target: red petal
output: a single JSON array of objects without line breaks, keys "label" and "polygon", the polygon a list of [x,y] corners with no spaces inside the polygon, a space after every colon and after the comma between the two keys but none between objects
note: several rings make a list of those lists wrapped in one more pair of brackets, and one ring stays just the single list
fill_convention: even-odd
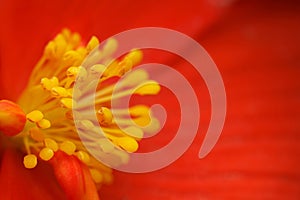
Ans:
[{"label": "red petal", "polygon": [[88,168],[83,164],[74,156],[70,156],[59,150],[51,160],[54,170],[54,172],[58,181],[65,192],[69,200],[99,200],[97,190],[94,183],[92,179]]},{"label": "red petal", "polygon": [[[299,28],[300,12],[299,3],[295,1],[242,1],[234,7],[222,21],[204,35],[199,34],[199,39],[218,65],[225,82],[228,101],[228,109],[227,120],[221,138],[213,150],[206,158],[199,160],[197,156],[202,140],[201,134],[205,134],[209,118],[207,94],[200,88],[200,103],[202,119],[199,134],[191,148],[178,160],[170,166],[162,170],[147,174],[132,174],[116,173],[115,178],[115,187],[120,188],[119,194],[115,194],[113,188],[104,187],[102,191],[103,198],[115,195],[115,199],[123,198],[132,199],[252,199],[300,199],[300,174],[299,170],[300,158],[299,134],[300,130],[300,94],[300,67],[299,56],[300,49]],[[200,80],[191,73],[188,78],[193,84]],[[173,131],[171,125],[162,135]],[[179,69],[185,69],[186,65],[179,65]],[[172,114],[168,120],[178,121],[178,119],[173,119]],[[170,102],[168,97],[162,99]],[[175,122],[172,127],[178,127]]]},{"label": "red petal", "polygon": [[65,199],[65,196],[59,185],[56,180],[51,167],[41,161],[38,166],[31,170],[26,169],[23,165],[23,159],[20,153],[15,151],[11,149],[6,149],[4,153],[1,161],[0,182],[0,189],[1,199],[6,200],[31,199],[43,199],[47,200],[60,199]]},{"label": "red petal", "polygon": [[[220,6],[209,1],[195,1],[195,3],[188,3],[185,1],[161,1],[156,3],[144,1],[120,1],[116,2],[108,1],[88,0],[84,2],[78,1],[71,2],[67,0],[54,0],[47,4],[34,1],[4,0],[0,2],[0,22],[1,26],[0,39],[0,49],[1,53],[0,68],[2,79],[0,79],[0,98],[4,98],[14,100],[17,98],[27,82],[30,72],[42,54],[44,46],[50,39],[64,27],[68,27],[75,31],[83,34],[83,38],[87,40],[91,35],[95,34],[99,36],[102,40],[117,33],[133,28],[144,26],[158,26],[175,29],[191,35],[202,31],[212,24],[223,10],[225,6]],[[15,84],[16,79],[11,77],[16,77],[19,84]],[[22,76],[17,75],[22,71]]]}]

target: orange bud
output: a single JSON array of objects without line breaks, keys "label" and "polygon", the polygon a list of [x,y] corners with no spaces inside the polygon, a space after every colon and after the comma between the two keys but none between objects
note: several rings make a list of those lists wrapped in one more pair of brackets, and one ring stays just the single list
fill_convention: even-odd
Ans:
[{"label": "orange bud", "polygon": [[6,100],[0,100],[0,132],[8,136],[14,136],[21,132],[22,131],[24,127],[26,122],[26,118],[25,114],[21,108],[16,104],[10,101]]}]

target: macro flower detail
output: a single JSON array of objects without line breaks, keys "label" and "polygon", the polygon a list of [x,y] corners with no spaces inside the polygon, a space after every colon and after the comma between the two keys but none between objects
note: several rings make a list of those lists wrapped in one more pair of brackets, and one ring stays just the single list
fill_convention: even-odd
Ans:
[{"label": "macro flower detail", "polygon": [[[0,101],[0,119],[1,123],[0,130],[5,138],[4,142],[9,142],[24,153],[23,163],[25,168],[31,169],[36,167],[41,160],[50,163],[53,167],[57,178],[70,199],[81,198],[70,189],[76,184],[82,187],[90,187],[90,176],[98,188],[103,184],[108,184],[112,182],[112,169],[102,163],[91,155],[89,149],[95,149],[100,150],[103,156],[110,157],[119,165],[128,163],[129,154],[138,150],[138,142],[149,128],[143,129],[153,118],[148,105],[134,105],[127,109],[117,109],[113,114],[111,102],[112,98],[120,99],[125,96],[132,95],[156,95],[160,90],[160,86],[157,82],[150,80],[146,71],[140,70],[133,71],[131,75],[121,80],[122,76],[128,72],[142,60],[142,52],[138,50],[133,50],[119,59],[112,59],[111,55],[117,48],[118,42],[113,39],[109,39],[102,50],[98,50],[99,41],[94,35],[84,47],[81,37],[78,33],[72,33],[67,29],[65,29],[46,45],[43,55],[32,72],[28,84],[16,104],[6,100]],[[82,103],[92,99],[90,85],[96,86],[94,105],[97,121],[90,120],[88,106]],[[74,85],[78,82],[85,82],[89,84],[74,93]],[[87,62],[86,57],[92,57],[102,61],[97,63],[91,62],[85,67],[81,65]],[[82,132],[88,137],[87,146],[83,144],[77,132]],[[117,81],[122,81],[123,89],[112,95]],[[82,183],[72,183],[77,180],[83,175],[87,175]],[[115,120],[114,114],[118,116],[123,128],[119,127]],[[98,133],[94,127],[99,125],[104,133]],[[126,118],[127,111],[130,115],[131,119]],[[133,121],[139,126],[132,126]],[[77,178],[70,178],[70,176],[77,176]],[[75,114],[80,117],[75,118]]]}]

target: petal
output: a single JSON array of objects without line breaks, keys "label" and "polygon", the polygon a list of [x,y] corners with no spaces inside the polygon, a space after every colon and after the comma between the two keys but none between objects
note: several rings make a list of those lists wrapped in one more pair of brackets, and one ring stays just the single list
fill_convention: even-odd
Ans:
[{"label": "petal", "polygon": [[88,168],[83,164],[74,156],[70,156],[61,151],[59,151],[55,153],[55,156],[51,159],[51,163],[54,169],[55,175],[58,181],[65,192],[69,200],[99,200],[97,190],[91,176]]},{"label": "petal", "polygon": [[[134,199],[273,199],[298,199],[300,195],[300,174],[298,168],[300,161],[299,131],[300,109],[298,105],[300,100],[300,84],[299,79],[300,71],[299,62],[300,30],[298,24],[300,19],[299,4],[295,1],[242,1],[234,6],[222,20],[211,29],[206,31],[206,35],[199,33],[198,41],[206,48],[217,64],[222,74],[227,92],[228,110],[226,123],[221,138],[211,153],[200,161],[197,156],[210,116],[206,110],[209,105],[209,100],[204,100],[207,96],[199,86],[201,112],[201,120],[199,133],[190,149],[178,160],[170,166],[159,171],[147,174],[125,174],[120,172],[115,174],[115,187],[120,188],[119,194],[115,194],[112,188],[105,187],[102,191],[102,199],[114,195],[115,199],[121,198]],[[178,120],[171,117],[167,120],[174,120],[173,127],[169,126],[163,134],[169,135],[178,125]],[[194,85],[200,79],[191,73],[188,78]],[[189,66],[182,63],[176,67],[182,70]],[[170,102],[169,97],[162,98]],[[173,109],[177,109],[175,103]]]},{"label": "petal", "polygon": [[22,163],[22,158],[20,153],[12,149],[5,149],[1,160],[0,183],[0,187],[1,199],[5,200],[12,199],[46,199],[50,200],[55,199],[66,199],[64,194],[56,180],[52,170],[49,166],[42,162],[41,161],[36,168],[31,170],[25,169]]},{"label": "petal", "polygon": [[[201,32],[211,25],[219,16],[223,11],[226,6],[222,6],[203,0],[191,4],[184,1],[159,1],[155,2],[135,1],[117,1],[119,2],[88,0],[83,3],[81,1],[55,0],[50,3],[42,3],[35,1],[5,0],[0,2],[0,20],[1,24],[0,47],[0,70],[2,78],[0,80],[0,98],[15,100],[26,84],[29,76],[30,72],[43,52],[43,45],[64,27],[68,27],[75,31],[79,32],[86,40],[94,34],[98,35],[101,39],[105,39],[110,36],[128,29],[144,26],[159,26],[182,31],[190,35]],[[22,76],[17,76],[17,79],[11,77],[15,77],[22,72]],[[16,80],[19,84],[15,84]]]}]

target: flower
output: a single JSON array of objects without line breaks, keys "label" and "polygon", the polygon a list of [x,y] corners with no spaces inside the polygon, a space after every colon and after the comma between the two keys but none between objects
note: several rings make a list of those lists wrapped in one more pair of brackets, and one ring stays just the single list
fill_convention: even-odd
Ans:
[{"label": "flower", "polygon": [[[50,9],[40,5],[43,9],[36,7],[36,3],[26,2],[28,11],[22,2],[5,4],[1,13],[6,29],[1,34],[1,74],[2,78],[1,95],[7,98],[16,99],[42,47],[41,43],[45,42],[50,32],[56,31],[71,23],[71,29],[88,34],[102,33],[104,38],[126,29],[142,26],[162,26],[181,31],[198,40],[212,56],[218,66],[224,80],[228,99],[227,120],[221,138],[209,156],[201,160],[197,159],[197,152],[202,140],[201,134],[197,136],[191,148],[177,161],[168,167],[159,171],[147,174],[127,174],[116,171],[113,185],[101,188],[100,197],[111,199],[153,199],[157,198],[174,199],[223,198],[228,199],[236,198],[263,199],[299,199],[299,173],[297,169],[299,153],[298,137],[299,127],[299,94],[299,66],[298,58],[299,52],[299,30],[297,26],[299,19],[299,6],[297,1],[242,1],[232,5],[228,0],[220,6],[223,1],[180,2],[138,3],[130,4],[126,2],[113,5],[107,2],[87,4],[80,6],[76,2],[52,1]],[[9,171],[15,164],[16,154],[6,154],[2,157],[1,194],[10,187],[2,180],[12,180],[15,188],[20,188],[21,181],[17,178],[9,177]],[[34,181],[39,181],[45,184],[48,179],[44,178],[37,179],[25,172],[28,182],[28,191],[32,190],[34,194],[50,194],[48,190],[39,191],[32,187]],[[21,62],[15,58],[22,58],[25,79],[20,77],[15,87],[11,76],[21,71],[19,67],[2,67],[7,65],[19,66]],[[156,56],[156,60],[168,62],[181,71],[187,70],[184,64],[171,60],[166,56]],[[33,33],[41,33],[35,36],[37,43],[30,42],[30,54],[19,45],[29,45],[23,41],[32,38]],[[204,109],[201,116],[204,123],[209,120],[209,111]],[[41,163],[36,169],[45,176],[45,171],[51,171]],[[51,181],[51,187],[55,188],[55,195],[61,194],[61,190]],[[175,128],[170,123],[165,132],[173,132]],[[201,105],[209,105],[203,94]],[[196,82],[200,79],[189,75],[191,82]],[[203,135],[207,126],[203,125],[199,132]],[[16,177],[23,175],[22,171],[18,168]],[[7,50],[13,47],[21,47],[13,52]],[[162,145],[165,141],[160,138],[156,142]],[[176,127],[176,119],[172,118],[167,121],[173,121]],[[204,95],[206,89],[198,88]],[[54,13],[53,18],[46,18]],[[40,20],[33,20],[38,16]],[[27,194],[25,190],[20,190]]]},{"label": "flower", "polygon": [[[18,105],[8,100],[0,100],[0,130],[3,135],[3,144],[11,143],[22,152],[26,153],[23,159],[24,168],[31,169],[36,167],[39,160],[51,163],[58,181],[65,192],[68,199],[98,199],[95,183],[98,188],[103,184],[108,184],[112,182],[111,169],[91,155],[91,150],[104,157],[108,157],[114,165],[126,164],[129,158],[125,151],[131,153],[138,150],[138,141],[143,137],[143,133],[151,131],[151,127],[144,129],[134,126],[123,112],[128,112],[135,123],[143,126],[148,124],[150,119],[148,106],[141,104],[131,106],[128,111],[121,107],[112,114],[112,98],[117,100],[129,95],[156,95],[161,89],[157,82],[148,80],[147,72],[143,70],[135,70],[130,76],[118,81],[122,84],[115,93],[115,83],[110,80],[123,76],[141,61],[143,53],[139,50],[133,50],[127,54],[120,60],[112,59],[112,55],[117,47],[117,41],[109,38],[102,48],[98,49],[99,42],[96,37],[92,37],[85,47],[83,47],[79,33],[72,33],[67,29],[65,29],[46,45],[43,55],[33,70],[28,83],[18,101]],[[95,91],[95,98],[96,118],[94,121],[90,109],[90,100]],[[117,117],[123,124],[122,130],[117,123]],[[95,127],[101,125],[102,133]],[[96,91],[92,90],[93,86],[97,87]]]}]

